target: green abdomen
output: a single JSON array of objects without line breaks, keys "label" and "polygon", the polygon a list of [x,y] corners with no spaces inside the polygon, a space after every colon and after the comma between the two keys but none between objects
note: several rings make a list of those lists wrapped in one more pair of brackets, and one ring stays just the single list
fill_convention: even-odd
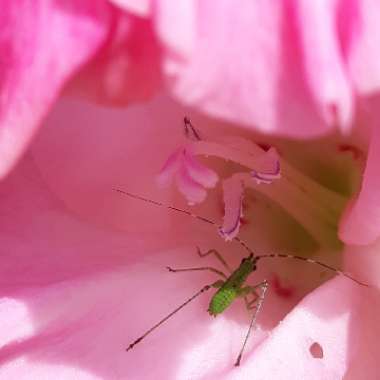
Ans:
[{"label": "green abdomen", "polygon": [[216,315],[221,313],[234,301],[237,295],[236,290],[232,289],[234,288],[229,288],[225,289],[221,288],[222,289],[218,290],[212,298],[209,305],[208,311],[210,315],[216,316]]}]

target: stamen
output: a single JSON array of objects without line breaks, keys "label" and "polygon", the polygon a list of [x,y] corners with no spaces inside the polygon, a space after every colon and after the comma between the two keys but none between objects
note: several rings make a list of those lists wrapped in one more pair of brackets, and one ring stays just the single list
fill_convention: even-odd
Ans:
[{"label": "stamen", "polygon": [[210,188],[215,187],[219,178],[217,174],[212,170],[203,165],[188,151],[186,147],[181,147],[170,156],[164,165],[157,178],[158,181],[161,186],[167,186],[174,178],[179,190],[185,197],[191,205],[203,202],[207,195],[206,188]]},{"label": "stamen", "polygon": [[223,182],[223,189],[225,209],[224,215],[223,226],[219,230],[220,235],[227,241],[231,241],[238,234],[241,221],[241,217],[243,216],[243,209],[242,204],[244,187],[242,181],[237,181],[232,177]]},{"label": "stamen", "polygon": [[218,142],[214,141],[200,140],[199,134],[192,125],[189,119],[185,118],[185,131],[190,141],[183,147],[179,157],[178,151],[171,156],[173,163],[166,163],[159,177],[170,177],[175,169],[176,184],[190,204],[200,203],[205,199],[207,189],[216,186],[218,177],[216,173],[196,160],[196,156],[214,156],[238,164],[245,168],[223,181],[224,196],[225,204],[225,213],[223,226],[219,233],[228,241],[238,234],[242,209],[243,189],[248,187],[263,194],[279,205],[298,221],[322,247],[337,248],[341,246],[337,236],[337,226],[339,217],[344,206],[344,197],[324,187],[296,170],[282,158],[273,147],[266,151],[256,144],[241,138],[226,138]]},{"label": "stamen", "polygon": [[[324,215],[324,219],[330,220],[335,226],[337,218],[344,206],[345,202],[344,197],[328,189],[316,182],[311,178],[303,174],[287,163],[284,157],[281,157],[281,184],[286,183],[289,188],[297,195],[302,195],[314,203],[318,203],[321,215]],[[213,156],[221,158],[231,162],[234,162],[250,170],[255,170],[257,160],[265,151],[258,145],[250,141],[240,138],[223,139],[222,145],[219,143],[201,141],[192,145],[191,150],[194,155]]]},{"label": "stamen", "polygon": [[200,141],[201,139],[199,132],[195,129],[190,120],[186,115],[184,118],[184,125],[185,135],[189,140],[196,141]]},{"label": "stamen", "polygon": [[272,147],[270,149],[257,159],[257,166],[261,169],[254,169],[250,172],[253,178],[259,184],[263,183],[266,184],[271,184],[274,180],[279,179],[281,175],[280,172],[280,160],[277,151]]}]

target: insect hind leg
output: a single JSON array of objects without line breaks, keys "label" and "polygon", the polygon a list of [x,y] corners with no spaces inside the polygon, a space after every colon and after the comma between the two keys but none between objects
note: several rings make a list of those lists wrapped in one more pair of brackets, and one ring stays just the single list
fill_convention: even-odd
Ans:
[{"label": "insect hind leg", "polygon": [[227,279],[227,276],[221,271],[215,268],[211,267],[201,267],[183,268],[178,269],[176,268],[172,268],[168,266],[166,267],[169,271],[170,272],[174,273],[181,272],[202,271],[211,271],[226,279]]},{"label": "insect hind leg", "polygon": [[[242,347],[235,363],[235,366],[239,366],[241,361],[242,356],[247,342],[252,330],[256,323],[257,317],[261,309],[265,296],[265,294],[269,286],[269,283],[265,279],[264,281],[253,287],[248,286],[242,289],[250,288],[251,291],[254,290],[254,294],[257,294],[255,289],[259,288],[261,289],[261,293],[258,297],[258,298],[253,301],[257,302],[258,303],[251,308],[255,309],[252,315],[251,321],[245,338]],[[249,293],[249,289],[245,290]]]},{"label": "insect hind leg", "polygon": [[134,346],[141,342],[144,338],[150,334],[168,320],[183,308],[190,303],[199,296],[213,287],[218,287],[220,282],[221,281],[217,281],[213,283],[208,285],[203,286],[200,290],[181,304],[171,312],[150,328],[138,338],[131,343],[126,349],[126,351],[127,351],[131,350]]},{"label": "insect hind leg", "polygon": [[220,253],[215,249],[211,249],[207,251],[202,253],[199,247],[197,247],[196,246],[198,255],[202,258],[207,256],[211,254],[214,254],[215,256],[222,265],[227,269],[229,273],[232,273],[233,271],[231,268]]}]

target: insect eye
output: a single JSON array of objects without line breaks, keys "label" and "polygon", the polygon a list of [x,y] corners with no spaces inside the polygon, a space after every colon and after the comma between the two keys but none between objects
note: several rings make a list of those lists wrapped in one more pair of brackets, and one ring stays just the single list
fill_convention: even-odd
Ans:
[{"label": "insect eye", "polygon": [[251,254],[247,257],[246,257],[241,260],[241,264],[243,264],[245,262],[251,261],[253,257],[253,254]]}]

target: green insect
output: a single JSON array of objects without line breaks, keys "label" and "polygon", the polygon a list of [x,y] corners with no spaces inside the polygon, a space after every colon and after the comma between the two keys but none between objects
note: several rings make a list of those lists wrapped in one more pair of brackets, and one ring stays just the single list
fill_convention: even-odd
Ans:
[{"label": "green insect", "polygon": [[[205,292],[213,288],[217,289],[210,301],[208,311],[210,315],[215,317],[225,311],[236,299],[243,298],[248,310],[253,310],[252,318],[241,349],[234,365],[239,367],[245,347],[262,306],[269,283],[265,280],[254,286],[246,284],[249,275],[256,270],[258,261],[264,258],[279,258],[300,260],[317,265],[346,277],[363,286],[369,286],[359,281],[348,274],[321,262],[299,256],[284,254],[274,254],[256,255],[242,239],[235,237],[234,239],[249,253],[248,256],[242,259],[240,264],[234,271],[228,264],[219,252],[214,249],[212,249],[204,253],[197,247],[198,256],[203,257],[212,254],[217,258],[228,272],[228,275],[221,271],[213,267],[199,267],[179,269],[167,268],[170,272],[209,271],[216,273],[221,279],[204,286],[195,294],[162,319],[129,345],[126,351],[130,350],[152,332],[166,321],[196,298]],[[114,190],[127,196],[181,213],[185,214],[202,221],[219,227],[217,223],[204,217],[193,214],[189,211],[177,208],[118,189]]]}]

